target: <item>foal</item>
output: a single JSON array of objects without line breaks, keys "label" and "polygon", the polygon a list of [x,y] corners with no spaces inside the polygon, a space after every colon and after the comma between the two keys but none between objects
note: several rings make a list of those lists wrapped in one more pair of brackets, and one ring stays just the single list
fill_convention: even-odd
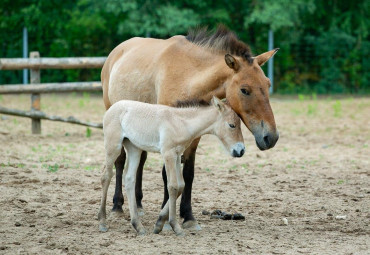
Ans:
[{"label": "foal", "polygon": [[106,223],[106,205],[107,191],[113,174],[112,169],[114,163],[120,154],[123,145],[127,154],[127,166],[124,173],[125,187],[128,198],[131,223],[139,235],[146,234],[138,216],[135,192],[136,172],[139,164],[142,151],[158,152],[162,154],[167,172],[169,199],[161,211],[153,232],[160,233],[167,219],[176,235],[183,235],[183,231],[176,219],[176,200],[182,193],[185,184],[183,178],[181,167],[181,156],[193,140],[205,134],[214,134],[219,138],[224,146],[233,157],[240,157],[244,154],[245,148],[240,126],[240,120],[236,113],[230,107],[214,96],[210,106],[200,107],[176,108],[161,105],[148,104],[136,101],[120,101],[112,105],[106,113],[103,120],[104,142],[106,153],[106,160],[101,180],[102,186],[102,198],[98,216],[99,220],[99,229],[104,232],[108,229]]}]

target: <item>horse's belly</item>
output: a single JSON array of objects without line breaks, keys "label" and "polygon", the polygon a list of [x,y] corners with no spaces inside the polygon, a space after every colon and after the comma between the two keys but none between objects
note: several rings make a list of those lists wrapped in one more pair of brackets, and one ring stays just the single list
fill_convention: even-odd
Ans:
[{"label": "horse's belly", "polygon": [[109,100],[112,104],[120,100],[131,100],[143,102],[148,103],[156,103],[157,100],[155,90],[154,84],[151,80],[150,74],[137,70],[125,70],[125,68],[117,69],[112,69],[111,77],[109,85],[109,90],[108,94]]}]

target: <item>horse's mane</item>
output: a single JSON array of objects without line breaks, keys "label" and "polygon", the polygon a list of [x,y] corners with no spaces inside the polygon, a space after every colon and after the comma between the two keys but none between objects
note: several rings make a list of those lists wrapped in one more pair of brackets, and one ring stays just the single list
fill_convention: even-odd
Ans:
[{"label": "horse's mane", "polygon": [[248,45],[239,40],[235,33],[231,31],[223,25],[219,25],[214,32],[210,31],[206,28],[200,28],[189,31],[186,37],[187,40],[202,47],[210,49],[220,53],[229,53],[241,57],[250,63],[254,62],[253,61],[252,54],[250,49]]},{"label": "horse's mane", "polygon": [[178,100],[174,105],[174,107],[181,108],[188,108],[205,107],[209,106],[211,105],[207,102],[203,100],[191,99],[193,100],[186,100],[182,101]]}]

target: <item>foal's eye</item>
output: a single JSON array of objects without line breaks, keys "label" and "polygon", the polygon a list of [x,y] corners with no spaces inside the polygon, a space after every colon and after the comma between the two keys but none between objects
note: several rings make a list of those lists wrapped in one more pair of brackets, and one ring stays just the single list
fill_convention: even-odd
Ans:
[{"label": "foal's eye", "polygon": [[244,95],[250,95],[250,92],[246,89],[242,88],[241,91]]},{"label": "foal's eye", "polygon": [[233,124],[229,124],[230,128],[234,128],[237,127]]}]

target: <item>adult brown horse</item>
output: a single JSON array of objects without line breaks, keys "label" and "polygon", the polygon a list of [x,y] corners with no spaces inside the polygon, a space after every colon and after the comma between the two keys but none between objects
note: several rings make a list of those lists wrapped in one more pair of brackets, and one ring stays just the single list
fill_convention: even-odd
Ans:
[{"label": "adult brown horse", "polygon": [[[192,32],[187,36],[175,36],[166,40],[146,38],[132,38],[118,45],[109,55],[103,67],[101,75],[104,102],[107,109],[114,103],[120,100],[134,100],[148,103],[174,106],[182,101],[201,100],[209,102],[213,96],[220,98],[226,98],[232,108],[241,118],[244,123],[252,133],[259,149],[264,150],[271,148],[276,144],[279,136],[270,104],[268,90],[270,86],[270,82],[260,67],[276,53],[277,49],[252,57],[249,47],[238,39],[235,34],[223,26],[219,26],[215,32],[211,33],[204,29]],[[191,201],[191,194],[194,171],[195,154],[200,139],[196,139],[184,153],[184,164],[183,173],[185,184],[180,206],[180,216],[184,219],[183,228],[200,228],[192,214]],[[121,154],[115,163],[116,171],[116,184],[113,211],[121,212],[123,203],[122,184],[122,174],[126,157],[124,149],[122,149]],[[136,192],[137,206],[142,209],[141,201],[143,196],[141,187],[143,167],[147,156],[145,151],[141,156],[139,168],[137,173]],[[162,174],[165,185],[163,206],[168,199],[166,170],[163,168]]]}]

